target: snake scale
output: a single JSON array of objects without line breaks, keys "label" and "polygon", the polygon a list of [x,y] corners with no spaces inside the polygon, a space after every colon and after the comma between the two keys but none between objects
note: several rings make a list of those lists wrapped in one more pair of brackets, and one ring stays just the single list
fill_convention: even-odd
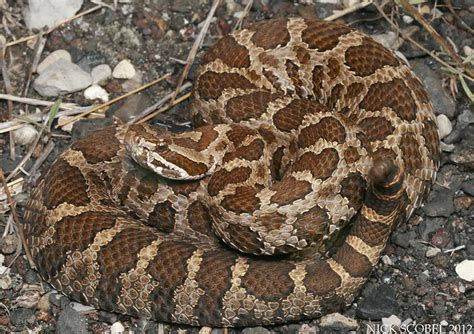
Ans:
[{"label": "snake scale", "polygon": [[60,291],[77,300],[101,309],[167,322],[192,325],[227,326],[268,325],[313,318],[338,310],[352,302],[378,260],[394,227],[421,205],[435,176],[439,163],[439,139],[432,107],[421,83],[402,60],[369,37],[343,24],[296,18],[262,21],[223,38],[204,56],[194,87],[193,111],[199,124],[193,131],[173,133],[146,125],[118,126],[101,129],[76,142],[57,159],[33,191],[26,206],[25,223],[28,247],[42,277]]}]

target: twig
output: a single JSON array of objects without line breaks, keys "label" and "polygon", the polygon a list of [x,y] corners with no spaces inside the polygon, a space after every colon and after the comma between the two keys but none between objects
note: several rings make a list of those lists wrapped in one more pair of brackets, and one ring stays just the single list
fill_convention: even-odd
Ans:
[{"label": "twig", "polygon": [[[6,47],[3,43],[0,42],[0,63],[1,71],[4,83],[5,83],[5,91],[9,94],[13,93],[12,92],[11,84],[8,73],[5,61]],[[7,101],[8,118],[12,115],[13,105],[11,101]]]},{"label": "twig", "polygon": [[[4,94],[0,93],[0,100],[4,100],[26,104],[36,105],[43,106],[52,106],[55,102],[46,101],[42,100],[24,97],[16,96],[9,94]],[[69,110],[74,109],[79,107],[79,105],[72,103],[61,103],[59,107],[60,109],[65,110]]]},{"label": "twig", "polygon": [[53,150],[55,145],[53,141],[49,141],[45,148],[43,150],[40,156],[41,157],[38,157],[33,165],[29,171],[29,175],[27,179],[27,183],[30,184],[31,180],[35,174],[38,168],[41,166],[52,151]]},{"label": "twig", "polygon": [[253,0],[249,0],[245,8],[244,9],[243,13],[238,19],[234,27],[234,30],[240,29],[242,28],[242,24],[244,19],[248,14],[253,4]]},{"label": "twig", "polygon": [[463,69],[470,77],[474,78],[474,72],[472,68],[469,68],[469,65],[464,63],[462,59],[455,51],[439,34],[420,14],[409,2],[408,0],[400,0],[401,4],[406,11],[418,21],[437,42],[446,53],[450,55],[453,60],[457,63],[459,67]]},{"label": "twig", "polygon": [[23,89],[21,96],[26,96],[28,93],[33,73],[35,71],[42,53],[45,45],[46,43],[46,38],[43,31],[41,31],[38,35],[38,37],[35,44],[34,52],[34,56],[28,68],[27,75]]},{"label": "twig", "polygon": [[326,21],[332,21],[351,13],[363,8],[373,3],[373,0],[369,1],[357,3],[350,7],[339,11],[323,19]]},{"label": "twig", "polygon": [[[193,93],[188,93],[176,99],[169,104],[143,118],[139,121],[136,123],[142,123],[147,121],[153,118],[159,114],[167,110],[176,105],[189,98],[192,94]],[[181,86],[184,87],[185,85]]]},{"label": "twig", "polygon": [[34,142],[33,143],[27,153],[22,159],[20,162],[9,175],[6,179],[7,182],[13,178],[21,169],[24,165],[30,158],[44,131],[45,127],[43,126],[40,131],[37,135]]},{"label": "twig", "polygon": [[30,253],[28,247],[26,247],[26,240],[24,236],[23,226],[21,224],[16,211],[16,203],[12,197],[9,190],[6,179],[4,176],[3,170],[0,166],[0,180],[2,183],[5,193],[7,197],[8,204],[10,207],[11,211],[15,224],[16,230],[20,238],[21,243],[24,247],[25,253],[31,268],[36,268],[33,261]]},{"label": "twig", "polygon": [[208,29],[215,12],[220,3],[220,0],[214,0],[213,4],[203,25],[188,55],[184,69],[172,98],[172,103],[179,93],[181,85],[182,85],[190,69],[199,48],[203,40]]},{"label": "twig", "polygon": [[[4,80],[5,86],[5,91],[10,94],[12,91],[11,83],[9,78],[8,71],[6,67],[5,59],[6,47],[1,41],[0,49],[1,47],[0,54],[0,64],[2,76]],[[9,136],[10,149],[9,150],[11,160],[15,160],[16,153],[15,150],[15,139],[13,133],[10,133]],[[7,101],[7,118],[9,119],[13,112],[13,105],[11,101]]]},{"label": "twig", "polygon": [[165,75],[136,89],[129,92],[123,95],[113,99],[107,102],[92,108],[68,120],[60,126],[64,126],[68,124],[76,121],[93,112],[104,108],[131,95],[132,95],[152,86],[162,81],[170,76],[170,74],[165,74]]},{"label": "twig", "polygon": [[[59,22],[54,26],[48,29],[44,34],[48,34],[50,33],[62,25],[70,22],[85,15],[89,14],[104,7],[101,4],[96,6],[91,8],[74,16]],[[32,35],[18,39],[18,40],[7,43],[5,46],[8,47],[12,46],[37,38],[37,34],[33,35]]]},{"label": "twig", "polygon": [[452,5],[452,1],[451,0],[447,0],[447,5],[448,9],[458,22],[459,22],[460,28],[465,30],[471,33],[472,34],[474,34],[474,29],[473,29],[457,14]]},{"label": "twig", "polygon": [[[174,92],[169,94],[168,94],[151,106],[142,111],[141,113],[132,119],[126,124],[129,124],[142,123],[144,118],[146,120],[151,119],[147,117],[151,112],[153,116],[153,117],[157,115],[157,113],[153,113],[152,112],[156,110],[158,108],[164,105],[165,103],[173,98],[175,93]],[[180,91],[178,92],[181,92],[192,86],[190,83],[185,83],[180,87]],[[173,100],[172,103],[174,102]]]},{"label": "twig", "polygon": [[474,79],[464,73],[461,72],[440,58],[417,42],[412,38],[404,33],[387,15],[379,5],[374,1],[374,5],[380,13],[385,19],[397,32],[401,36],[405,39],[409,41],[421,50],[428,54],[439,63],[455,73],[457,73],[470,81],[474,81]]}]

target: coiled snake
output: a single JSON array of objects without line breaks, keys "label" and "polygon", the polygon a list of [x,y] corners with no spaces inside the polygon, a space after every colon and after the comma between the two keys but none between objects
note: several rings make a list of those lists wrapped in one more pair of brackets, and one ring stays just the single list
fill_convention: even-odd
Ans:
[{"label": "coiled snake", "polygon": [[142,125],[109,127],[76,142],[58,158],[32,193],[26,208],[25,220],[27,244],[42,277],[68,296],[99,308],[162,321],[193,325],[240,326],[281,323],[316,317],[351,303],[381,255],[392,229],[422,203],[435,176],[439,161],[439,139],[431,104],[420,82],[403,61],[369,37],[342,24],[294,18],[260,22],[224,38],[204,57],[194,88],[194,110],[205,123],[193,131],[176,134]]}]

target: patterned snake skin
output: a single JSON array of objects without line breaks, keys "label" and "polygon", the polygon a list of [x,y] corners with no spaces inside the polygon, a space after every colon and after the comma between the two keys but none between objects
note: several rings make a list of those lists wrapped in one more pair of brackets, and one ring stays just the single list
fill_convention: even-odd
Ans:
[{"label": "patterned snake skin", "polygon": [[110,127],[93,133],[75,143],[59,157],[31,194],[25,213],[27,245],[42,277],[68,296],[98,308],[161,321],[192,325],[241,326],[282,323],[317,317],[350,304],[377,262],[394,227],[421,205],[435,176],[439,163],[439,140],[432,107],[421,84],[404,62],[370,38],[342,24],[292,18],[260,22],[220,40],[204,58],[194,89],[194,110],[201,120],[201,126],[190,132],[174,134],[144,125]]}]

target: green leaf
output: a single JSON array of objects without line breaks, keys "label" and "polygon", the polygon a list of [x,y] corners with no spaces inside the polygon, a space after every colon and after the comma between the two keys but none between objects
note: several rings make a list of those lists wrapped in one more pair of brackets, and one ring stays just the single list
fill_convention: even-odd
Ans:
[{"label": "green leaf", "polygon": [[48,131],[50,130],[52,123],[56,116],[59,110],[59,107],[62,101],[60,100],[62,99],[57,99],[51,107],[49,112],[48,115],[47,127]]}]

